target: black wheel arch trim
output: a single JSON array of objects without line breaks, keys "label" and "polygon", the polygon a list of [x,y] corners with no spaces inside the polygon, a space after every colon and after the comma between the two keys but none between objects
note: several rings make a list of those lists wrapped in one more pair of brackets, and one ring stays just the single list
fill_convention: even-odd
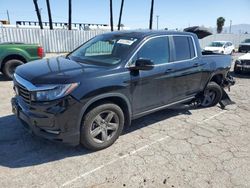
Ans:
[{"label": "black wheel arch trim", "polygon": [[218,72],[213,72],[215,73],[211,74],[206,84],[205,85],[204,91],[205,90],[209,82],[211,82],[211,81],[215,76],[220,75],[222,76],[222,81],[224,79],[226,75],[225,72],[221,71],[216,71]]},{"label": "black wheel arch trim", "polygon": [[132,109],[131,104],[128,98],[124,95],[120,93],[105,93],[92,98],[85,103],[81,110],[77,125],[77,130],[81,131],[80,130],[80,128],[82,123],[82,119],[87,110],[91,105],[100,100],[101,100],[112,97],[117,97],[121,99],[126,103],[128,110],[129,113],[127,119],[127,123],[130,124],[132,115]]}]

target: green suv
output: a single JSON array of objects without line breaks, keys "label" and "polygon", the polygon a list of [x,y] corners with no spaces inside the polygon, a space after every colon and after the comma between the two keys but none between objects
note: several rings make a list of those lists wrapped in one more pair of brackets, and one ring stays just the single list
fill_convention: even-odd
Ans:
[{"label": "green suv", "polygon": [[0,43],[0,70],[7,78],[12,79],[13,74],[17,66],[21,65],[27,62],[43,58],[44,56],[44,51],[42,47],[36,44],[13,43]]}]

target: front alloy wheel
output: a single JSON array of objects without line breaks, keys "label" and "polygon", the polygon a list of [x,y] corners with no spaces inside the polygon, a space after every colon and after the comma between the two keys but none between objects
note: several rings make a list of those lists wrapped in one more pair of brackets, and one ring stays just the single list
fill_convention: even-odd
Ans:
[{"label": "front alloy wheel", "polygon": [[119,118],[117,114],[115,112],[111,111],[106,111],[102,112],[95,117],[92,123],[90,131],[90,135],[91,135],[93,140],[98,143],[103,143],[113,138],[116,133],[118,129],[119,125]]},{"label": "front alloy wheel", "polygon": [[117,139],[121,133],[123,129],[124,125],[124,115],[122,110],[118,105],[111,103],[105,103],[95,107],[86,114],[83,119],[83,124],[81,128],[81,144],[85,146],[87,148],[91,150],[98,150],[103,149],[113,144]]}]

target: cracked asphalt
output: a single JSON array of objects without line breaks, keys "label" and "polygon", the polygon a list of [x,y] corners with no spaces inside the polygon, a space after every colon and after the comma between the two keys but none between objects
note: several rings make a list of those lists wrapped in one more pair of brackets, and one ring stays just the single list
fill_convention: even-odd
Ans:
[{"label": "cracked asphalt", "polygon": [[132,122],[132,126],[124,133],[114,145],[104,150],[96,152],[90,152],[81,147],[70,147],[41,139],[31,135],[24,130],[21,125],[11,112],[10,100],[13,95],[12,83],[3,79],[0,74],[0,187],[127,187],[212,187],[222,188],[227,187],[250,187],[250,75],[236,76],[236,85],[231,88],[230,97],[236,103],[223,110],[217,106],[210,108],[199,109],[188,106],[179,106],[169,109],[163,110],[139,119]]}]

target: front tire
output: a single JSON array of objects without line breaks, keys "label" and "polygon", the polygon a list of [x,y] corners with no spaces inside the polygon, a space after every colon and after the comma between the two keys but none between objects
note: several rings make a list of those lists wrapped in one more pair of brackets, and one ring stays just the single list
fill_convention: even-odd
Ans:
[{"label": "front tire", "polygon": [[83,119],[83,124],[81,128],[81,139],[80,141],[83,146],[89,149],[94,151],[103,149],[108,147],[114,143],[118,138],[122,131],[124,126],[124,114],[122,110],[118,105],[111,103],[105,103],[95,107],[86,114]]},{"label": "front tire", "polygon": [[217,83],[213,82],[209,82],[205,90],[201,100],[201,106],[204,107],[209,107],[217,105],[220,101],[222,97],[222,90],[221,88]]},{"label": "front tire", "polygon": [[3,72],[3,73],[8,79],[12,79],[16,68],[21,65],[25,63],[24,62],[18,59],[11,59],[4,63]]}]

